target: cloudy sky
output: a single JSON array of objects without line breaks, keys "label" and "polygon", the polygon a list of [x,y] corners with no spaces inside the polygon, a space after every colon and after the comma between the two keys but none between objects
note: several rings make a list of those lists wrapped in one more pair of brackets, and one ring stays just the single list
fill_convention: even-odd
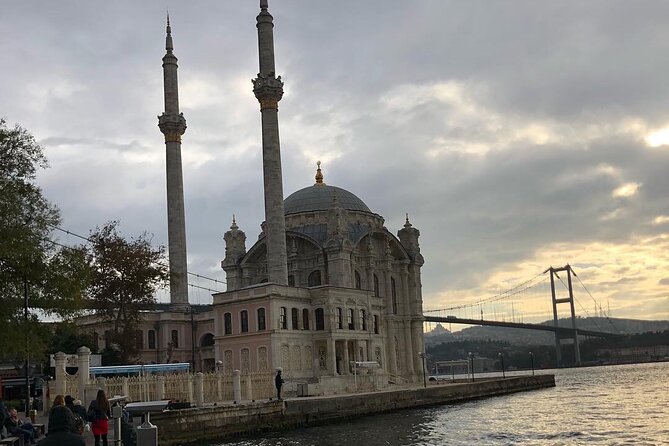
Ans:
[{"label": "cloudy sky", "polygon": [[[277,69],[286,83],[280,116],[285,195],[312,184],[316,161],[321,159],[326,183],[352,190],[396,232],[403,224],[405,211],[422,234],[424,308],[442,308],[490,296],[548,268],[571,263],[590,292],[616,317],[669,319],[669,16],[668,1],[434,1],[269,0],[274,17]],[[155,117],[162,112],[162,69],[165,11],[169,8],[179,69],[181,106],[188,123],[183,148],[189,270],[225,280],[219,265],[224,253],[223,236],[234,213],[252,245],[263,217],[259,111],[250,80],[257,72],[256,1],[131,1],[97,2],[3,1],[0,17],[0,52],[3,56],[0,89],[0,115],[30,130],[43,145],[52,166],[38,177],[45,194],[62,209],[64,227],[82,234],[110,219],[119,219],[124,234],[152,233],[157,243],[166,243],[164,142]],[[589,296],[577,288],[577,298],[592,315],[594,305]],[[191,302],[209,303],[208,292],[192,289]],[[60,236],[62,242],[77,244],[76,238]],[[194,282],[221,290],[222,285]]]}]

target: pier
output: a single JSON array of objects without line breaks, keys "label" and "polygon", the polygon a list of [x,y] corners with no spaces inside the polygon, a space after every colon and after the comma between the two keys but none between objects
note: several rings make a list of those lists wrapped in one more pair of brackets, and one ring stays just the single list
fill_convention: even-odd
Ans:
[{"label": "pier", "polygon": [[283,401],[275,400],[222,405],[170,411],[152,416],[151,421],[158,426],[159,444],[165,446],[184,444],[200,444],[242,435],[250,435],[265,432],[346,420],[355,417],[412,408],[447,404],[551,387],[555,386],[554,374],[489,379],[473,382],[462,382],[442,384],[431,384],[426,387],[417,387],[362,393],[327,396],[290,398]]}]

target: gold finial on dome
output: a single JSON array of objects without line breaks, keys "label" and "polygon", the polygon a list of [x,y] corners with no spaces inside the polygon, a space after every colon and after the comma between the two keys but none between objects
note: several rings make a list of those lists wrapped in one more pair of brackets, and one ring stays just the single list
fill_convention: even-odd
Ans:
[{"label": "gold finial on dome", "polygon": [[321,161],[317,161],[317,169],[315,177],[316,181],[316,184],[314,185],[323,185],[323,178],[324,178],[320,168],[321,164]]}]

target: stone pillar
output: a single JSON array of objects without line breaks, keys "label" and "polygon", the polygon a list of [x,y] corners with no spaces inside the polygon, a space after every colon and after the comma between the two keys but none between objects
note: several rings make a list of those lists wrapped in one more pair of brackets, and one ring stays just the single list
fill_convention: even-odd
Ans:
[{"label": "stone pillar", "polygon": [[265,234],[267,251],[267,257],[268,281],[276,283],[286,285],[288,280],[285,224],[279,130],[278,121],[278,103],[281,99],[283,94],[283,83],[280,77],[276,77],[274,59],[273,30],[273,18],[267,9],[267,2],[261,2],[261,11],[257,17],[259,56],[259,72],[257,77],[254,81],[254,93],[260,104],[262,125],[263,180],[264,184],[265,219],[267,227]]},{"label": "stone pillar", "polygon": [[[55,366],[55,382],[56,380],[55,389],[56,395],[65,395],[66,389],[65,391],[66,386],[65,382],[66,376],[66,354],[62,352],[58,352],[54,354]],[[51,398],[55,397],[55,395]]]},{"label": "stone pillar", "polygon": [[233,398],[236,403],[239,403],[241,400],[241,382],[240,371],[238,370],[233,370]]},{"label": "stone pillar", "polygon": [[388,344],[387,353],[387,370],[392,374],[397,374],[397,360],[395,346],[395,332],[394,321],[390,320],[387,317],[386,320],[387,346]]},{"label": "stone pillar", "polygon": [[169,19],[167,24],[166,53],[163,59],[164,85],[164,99],[165,111],[159,118],[159,128],[165,137],[166,153],[168,236],[169,265],[170,275],[170,303],[175,307],[182,310],[188,306],[188,288],[184,200],[181,152],[181,137],[186,129],[186,121],[179,109],[177,67],[177,59],[173,52],[173,47]]},{"label": "stone pillar", "polygon": [[81,346],[77,351],[78,359],[78,398],[82,400],[83,404],[85,404],[85,391],[86,387],[89,383],[90,375],[90,360],[91,350],[85,346]]},{"label": "stone pillar", "polygon": [[48,417],[49,412],[50,408],[50,402],[48,396],[48,387],[49,383],[48,381],[44,381],[44,383],[42,387],[42,413],[43,415]]},{"label": "stone pillar", "polygon": [[162,374],[157,377],[157,386],[156,391],[157,399],[160,400],[164,400],[165,398],[165,378]]},{"label": "stone pillar", "polygon": [[343,346],[344,344],[343,353],[343,360],[344,364],[343,371],[342,369],[343,374],[348,375],[350,374],[350,362],[349,355],[348,340],[345,340]]},{"label": "stone pillar", "polygon": [[250,372],[247,376],[246,382],[247,388],[247,394],[248,400],[253,401],[255,401],[253,397],[252,378]]},{"label": "stone pillar", "polygon": [[204,404],[204,392],[203,373],[201,372],[196,373],[194,378],[195,394],[195,403],[197,407],[202,407]]},{"label": "stone pillar", "polygon": [[327,354],[330,359],[330,363],[331,369],[333,375],[337,375],[337,370],[336,347],[336,342],[333,338],[329,338],[328,341]]},{"label": "stone pillar", "polygon": [[122,392],[123,396],[127,396],[130,401],[134,401],[133,396],[130,395],[128,382],[128,378],[123,378],[122,381]]},{"label": "stone pillar", "polygon": [[414,362],[418,352],[414,352],[411,337],[410,322],[405,322],[402,327],[403,335],[403,344],[405,349],[406,357],[406,371],[407,375],[414,374]]}]

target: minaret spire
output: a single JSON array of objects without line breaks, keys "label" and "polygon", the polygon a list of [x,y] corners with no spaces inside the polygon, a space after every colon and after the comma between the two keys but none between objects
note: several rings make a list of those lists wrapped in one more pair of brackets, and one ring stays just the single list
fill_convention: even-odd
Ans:
[{"label": "minaret spire", "polygon": [[173,52],[173,46],[170,22],[168,13],[166,29],[166,53],[163,59],[164,91],[164,113],[158,117],[159,121],[158,126],[165,137],[166,151],[166,162],[169,264],[170,274],[170,302],[175,309],[184,309],[189,305],[188,294],[185,219],[181,151],[181,137],[186,129],[186,121],[179,109],[177,67],[177,59]]},{"label": "minaret spire", "polygon": [[257,17],[259,60],[259,72],[254,82],[254,93],[260,104],[262,125],[263,169],[265,208],[267,259],[268,281],[284,285],[288,283],[285,222],[278,120],[278,103],[281,99],[283,94],[283,83],[280,76],[276,77],[275,69],[273,31],[273,17],[268,11],[267,0],[260,0],[260,12]]}]

